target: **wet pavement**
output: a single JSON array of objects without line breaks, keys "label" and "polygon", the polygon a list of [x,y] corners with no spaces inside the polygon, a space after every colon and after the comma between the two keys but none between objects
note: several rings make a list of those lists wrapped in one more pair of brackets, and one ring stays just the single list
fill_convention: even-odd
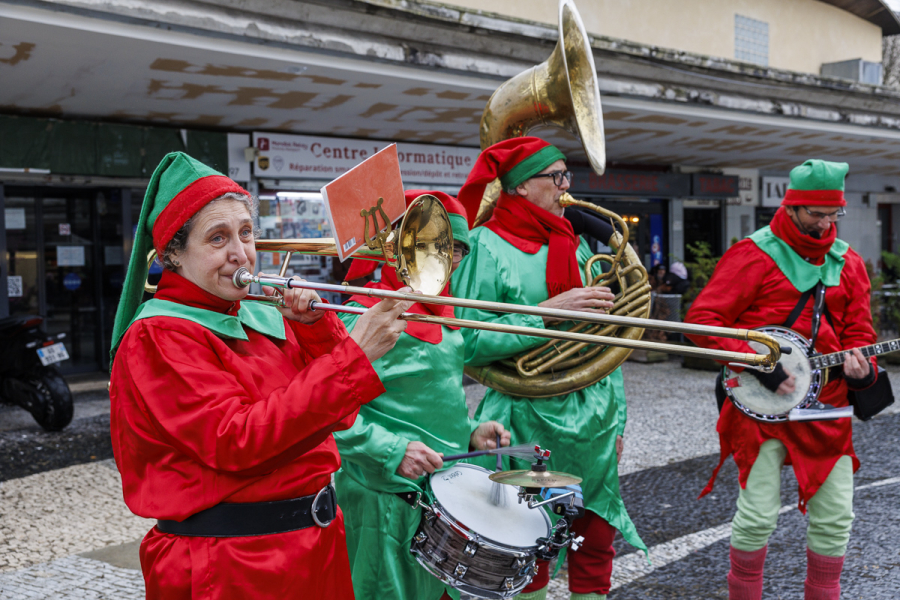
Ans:
[{"label": "wet pavement", "polygon": [[[43,433],[20,408],[0,407],[0,600],[47,598],[143,598],[143,586],[137,559],[138,541],[153,523],[132,515],[122,501],[120,479],[110,456],[108,403],[103,380],[77,382],[75,420],[63,433]],[[730,525],[737,493],[737,472],[732,461],[726,462],[712,495],[696,500],[718,458],[711,373],[682,369],[676,361],[651,365],[628,363],[624,366],[629,408],[625,450],[620,468],[623,497],[640,534],[651,549],[652,566],[631,547],[618,540],[611,599],[727,598],[726,582]],[[868,423],[854,423],[854,441],[863,466],[856,475],[855,520],[845,565],[842,598],[900,598],[900,522],[897,518],[897,500],[900,496],[900,408],[896,405]],[[784,470],[782,485],[783,514],[769,545],[764,598],[801,598],[805,572],[805,518],[796,508],[796,482],[789,468]],[[564,569],[551,586],[550,599],[568,598]],[[473,408],[484,392],[478,385],[467,388]],[[889,367],[895,389],[900,390],[900,367]]]}]

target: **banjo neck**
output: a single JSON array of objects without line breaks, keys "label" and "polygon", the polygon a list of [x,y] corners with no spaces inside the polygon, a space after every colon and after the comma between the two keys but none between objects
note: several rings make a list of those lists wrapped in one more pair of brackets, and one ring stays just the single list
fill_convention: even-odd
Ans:
[{"label": "banjo neck", "polygon": [[[810,357],[809,361],[812,369],[823,369],[839,365],[845,363],[847,350],[838,352]],[[900,351],[900,339],[897,339],[858,348],[865,358],[893,352]]]}]

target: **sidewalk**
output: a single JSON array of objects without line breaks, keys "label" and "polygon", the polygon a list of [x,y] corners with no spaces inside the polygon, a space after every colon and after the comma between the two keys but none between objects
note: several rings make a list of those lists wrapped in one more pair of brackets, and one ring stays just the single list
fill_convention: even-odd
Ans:
[{"label": "sidewalk", "polygon": [[[139,540],[155,523],[130,514],[122,499],[120,478],[112,460],[103,460],[6,481],[0,484],[0,600],[65,599],[143,599],[144,595],[137,554]],[[620,470],[623,475],[719,452],[715,431],[716,409],[712,394],[713,378],[711,373],[684,369],[675,361],[650,365],[627,362],[624,367],[629,413],[624,452]],[[99,400],[91,399],[101,381],[72,383],[81,386],[75,416],[101,411]],[[643,568],[630,553],[617,558],[613,576],[615,585],[634,580],[635,569]],[[550,599],[569,598],[563,577],[552,582]],[[485,392],[479,385],[466,387],[473,406]],[[900,370],[892,366],[891,380],[900,387]],[[641,515],[633,515],[640,529]],[[0,415],[4,426],[9,415]],[[896,404],[889,412],[900,411]]]}]

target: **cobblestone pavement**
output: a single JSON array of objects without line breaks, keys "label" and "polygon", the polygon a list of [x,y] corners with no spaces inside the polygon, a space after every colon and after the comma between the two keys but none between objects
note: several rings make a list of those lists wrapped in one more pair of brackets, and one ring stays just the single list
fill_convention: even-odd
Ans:
[{"label": "cobblestone pavement", "polygon": [[[63,434],[45,434],[14,409],[0,408],[0,600],[51,598],[143,599],[143,584],[136,557],[137,542],[152,524],[131,514],[122,502],[119,476],[111,459],[108,437],[108,404],[98,386],[86,386],[77,395],[76,420]],[[610,599],[727,598],[728,539],[737,491],[736,469],[730,460],[723,469],[714,492],[699,502],[696,498],[717,461],[718,449],[711,373],[682,369],[677,361],[648,365],[627,362],[624,367],[629,409],[625,451],[620,469],[623,496],[639,531],[651,549],[652,565],[619,538]],[[900,406],[896,405],[869,423],[855,423],[855,443],[864,467],[856,475],[856,516],[843,579],[844,598],[897,598],[900,585],[900,525],[896,517],[896,499],[900,489]],[[790,470],[783,471],[782,516],[770,543],[765,598],[799,598],[805,573],[805,517],[796,510],[796,483]],[[554,600],[568,599],[565,568],[551,584],[549,597]],[[484,393],[479,385],[466,388],[472,409]],[[900,390],[900,368],[890,367],[895,389]]]}]

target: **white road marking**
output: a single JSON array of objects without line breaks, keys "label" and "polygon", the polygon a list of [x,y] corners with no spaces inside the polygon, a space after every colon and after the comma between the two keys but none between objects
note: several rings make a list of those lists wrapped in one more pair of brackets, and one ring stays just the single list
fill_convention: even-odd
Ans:
[{"label": "white road marking", "polygon": [[[624,555],[614,560],[611,590],[628,584],[649,574],[655,570],[682,559],[691,554],[723,539],[729,538],[731,534],[731,522],[688,535],[649,548],[649,553],[652,564],[648,564],[643,552],[635,552]],[[871,488],[900,483],[900,477],[895,477],[856,487],[856,491]],[[783,514],[797,507],[793,505],[785,505],[779,510],[779,514]]]},{"label": "white road marking", "polygon": [[887,479],[872,483],[856,487],[854,491],[857,491],[869,488],[879,487],[896,483],[900,483],[900,477],[895,477],[893,478]]}]

